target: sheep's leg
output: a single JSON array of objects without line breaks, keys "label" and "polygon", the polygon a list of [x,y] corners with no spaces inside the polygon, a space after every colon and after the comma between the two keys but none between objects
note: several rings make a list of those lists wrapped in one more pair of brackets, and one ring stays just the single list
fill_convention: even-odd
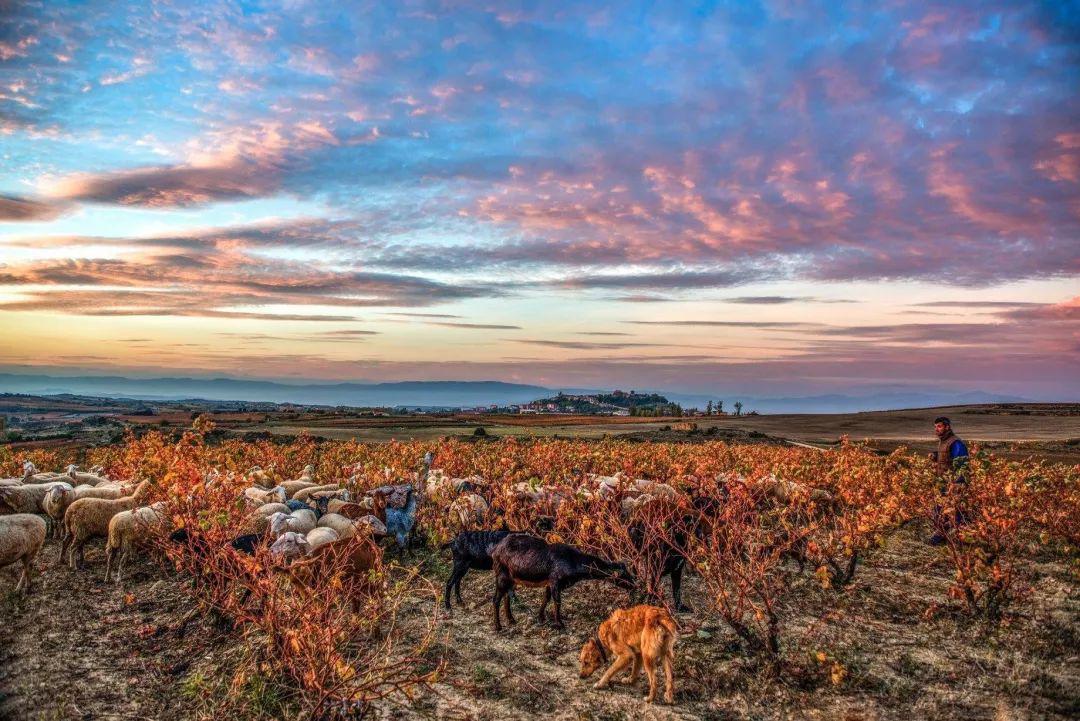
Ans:
[{"label": "sheep's leg", "polygon": [[117,565],[116,578],[117,583],[120,583],[122,579],[122,569],[129,556],[129,549],[126,544],[121,546]]},{"label": "sheep's leg", "polygon": [[71,540],[68,550],[68,564],[71,570],[76,570],[76,550],[79,544],[79,541],[74,533],[72,533]]},{"label": "sheep's leg", "polygon": [[69,550],[71,543],[71,535],[69,534],[63,537],[59,553],[55,562],[57,564],[62,563],[65,555]]},{"label": "sheep's leg", "polygon": [[17,593],[21,591],[28,594],[30,590],[32,567],[32,559],[29,555],[23,556],[23,568],[18,582],[15,589]]},{"label": "sheep's leg", "polygon": [[643,664],[648,678],[649,686],[649,691],[644,701],[651,703],[655,700],[657,685],[657,677],[655,665],[656,659],[652,656],[643,656]]},{"label": "sheep's leg", "polygon": [[632,662],[633,652],[618,656],[597,682],[593,688],[599,690],[607,688],[610,684],[613,677],[620,671]]},{"label": "sheep's leg", "polygon": [[113,560],[116,556],[116,549],[107,544],[106,549],[106,559],[105,580],[107,583],[110,579]]}]

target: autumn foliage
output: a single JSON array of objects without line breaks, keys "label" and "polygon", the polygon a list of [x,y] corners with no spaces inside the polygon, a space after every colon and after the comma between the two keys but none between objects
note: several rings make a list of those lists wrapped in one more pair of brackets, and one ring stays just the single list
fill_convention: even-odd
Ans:
[{"label": "autumn foliage", "polygon": [[[784,651],[782,599],[791,591],[790,576],[805,571],[825,588],[840,590],[858,578],[858,567],[900,527],[913,521],[944,534],[943,555],[956,573],[949,595],[969,614],[995,618],[1025,596],[1024,572],[1017,560],[1024,545],[1075,546],[1080,538],[1080,468],[1074,465],[1008,462],[975,453],[960,484],[936,477],[933,464],[903,448],[886,456],[849,443],[830,451],[762,445],[634,443],[620,441],[522,440],[364,443],[321,441],[302,435],[288,442],[205,441],[212,424],[204,421],[178,439],[154,431],[114,446],[87,449],[75,460],[65,451],[0,452],[0,471],[16,476],[23,460],[32,460],[41,468],[58,468],[72,461],[102,465],[113,478],[152,480],[158,497],[169,500],[174,525],[198,531],[182,548],[162,544],[177,567],[190,576],[200,604],[260,644],[261,662],[293,680],[320,714],[347,716],[391,693],[408,692],[436,680],[440,665],[427,657],[438,620],[429,618],[420,632],[404,633],[398,621],[401,603],[433,589],[408,563],[392,570],[383,558],[361,582],[332,565],[308,587],[274,564],[265,548],[247,557],[228,549],[228,540],[248,531],[249,513],[240,498],[248,470],[259,465],[275,482],[295,478],[310,464],[319,483],[337,483],[358,495],[386,483],[412,482],[424,494],[419,517],[421,536],[433,548],[463,527],[449,508],[458,495],[450,486],[425,491],[421,459],[430,452],[433,467],[453,478],[468,478],[491,509],[485,527],[529,530],[627,563],[652,602],[667,602],[661,575],[666,554],[682,552],[707,607],[694,609],[725,624],[748,651],[775,663]],[[629,489],[601,497],[595,493],[594,476],[618,474],[627,479],[648,479],[668,484],[677,495],[628,508]]]}]

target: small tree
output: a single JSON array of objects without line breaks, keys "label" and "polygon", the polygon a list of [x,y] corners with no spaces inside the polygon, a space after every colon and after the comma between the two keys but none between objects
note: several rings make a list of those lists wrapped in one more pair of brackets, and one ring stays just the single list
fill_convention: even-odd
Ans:
[{"label": "small tree", "polygon": [[739,400],[734,403],[735,413],[736,416],[740,416],[743,405]]},{"label": "small tree", "polygon": [[715,406],[716,411],[717,415],[723,414],[723,407],[724,403],[723,400],[717,400]]},{"label": "small tree", "polygon": [[713,415],[713,403],[710,399],[707,403],[706,408],[706,415],[709,416]]}]

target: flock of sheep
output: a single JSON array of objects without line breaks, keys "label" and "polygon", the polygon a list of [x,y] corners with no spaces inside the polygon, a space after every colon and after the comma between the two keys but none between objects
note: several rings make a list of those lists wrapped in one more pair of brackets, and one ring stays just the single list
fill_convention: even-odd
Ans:
[{"label": "flock of sheep", "polygon": [[[273,557],[286,562],[312,554],[320,546],[367,532],[375,541],[390,535],[402,551],[408,549],[421,497],[439,492],[455,496],[447,509],[462,529],[483,529],[492,522],[488,500],[479,492],[487,484],[481,477],[451,478],[440,469],[428,469],[423,482],[381,486],[355,499],[340,483],[317,483],[310,464],[297,479],[275,483],[268,472],[256,466],[243,476],[250,485],[241,494],[250,508],[249,529],[270,544]],[[106,580],[114,573],[119,582],[124,563],[152,534],[161,532],[169,523],[164,502],[144,505],[150,484],[110,479],[99,466],[84,472],[72,464],[63,472],[40,472],[28,461],[20,478],[0,478],[0,568],[22,562],[23,566],[16,590],[29,591],[33,563],[48,534],[58,535],[63,543],[56,561],[66,560],[73,570],[83,567],[85,544],[94,538],[106,538]],[[609,476],[590,475],[578,493],[589,499],[620,496],[624,516],[649,501],[677,498],[678,492],[669,484],[645,479],[631,479],[619,473]],[[561,489],[520,483],[510,488],[510,503],[530,505],[539,517],[554,517],[566,493]],[[774,499],[785,503],[799,485],[776,481],[763,488]],[[207,488],[221,482],[224,477],[212,470],[205,478]],[[827,492],[809,488],[813,500],[828,500]]]},{"label": "flock of sheep", "polygon": [[[307,466],[300,477],[281,482],[257,466],[239,478],[211,471],[203,478],[205,489],[245,487],[235,492],[246,509],[245,533],[229,542],[234,551],[250,555],[267,546],[277,568],[286,572],[303,592],[311,580],[334,568],[344,571],[360,589],[382,553],[376,542],[392,537],[402,555],[408,552],[421,502],[432,496],[462,531],[441,549],[451,551],[454,567],[446,583],[444,604],[449,611],[452,592],[461,604],[460,583],[469,569],[494,571],[493,617],[495,630],[501,629],[501,615],[514,624],[510,601],[516,585],[543,587],[546,591],[537,619],[546,623],[548,603],[553,604],[555,625],[562,627],[561,599],[564,591],[582,580],[606,581],[633,592],[639,582],[624,564],[507,528],[506,510],[527,508],[533,531],[543,532],[569,498],[569,488],[521,483],[497,491],[481,477],[453,478],[431,466],[431,454],[424,458],[425,475],[415,474],[412,482],[391,484],[392,472],[386,468],[387,484],[354,496],[355,475],[348,484],[315,482],[313,466]],[[120,581],[125,561],[135,552],[166,536],[171,542],[185,544],[196,556],[211,549],[197,529],[174,529],[166,501],[147,504],[151,483],[111,480],[100,466],[83,473],[73,464],[63,472],[40,472],[28,461],[21,478],[0,478],[0,567],[23,564],[15,592],[29,592],[34,562],[48,534],[58,535],[62,542],[56,562],[66,561],[74,571],[82,567],[85,544],[95,538],[105,538],[105,579]],[[637,606],[616,611],[581,651],[581,676],[586,678],[612,652],[616,659],[595,687],[604,689],[614,674],[632,663],[632,678],[643,663],[650,680],[648,702],[657,696],[656,666],[665,666],[667,702],[672,702],[675,625],[667,610],[655,606]],[[633,543],[640,546],[647,532],[629,520],[646,503],[680,501],[680,493],[669,484],[617,474],[610,476],[587,475],[572,493],[577,499],[617,500]],[[830,493],[770,477],[753,485],[763,501],[786,504],[799,497],[830,505]],[[661,544],[660,573],[670,577],[675,610],[686,611],[680,592],[685,556],[672,544]],[[723,489],[746,480],[734,475],[721,479]],[[498,518],[503,528],[491,530]],[[358,535],[367,542],[349,542]]]}]

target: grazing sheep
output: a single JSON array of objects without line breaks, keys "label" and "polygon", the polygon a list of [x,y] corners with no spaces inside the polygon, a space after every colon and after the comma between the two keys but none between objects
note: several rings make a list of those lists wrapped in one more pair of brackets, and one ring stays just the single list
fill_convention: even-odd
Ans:
[{"label": "grazing sheep", "polygon": [[29,593],[32,579],[33,563],[44,542],[46,531],[46,522],[38,516],[31,514],[0,515],[0,568],[22,561],[23,568],[15,588],[15,592]]},{"label": "grazing sheep", "polygon": [[333,492],[337,492],[341,490],[337,483],[333,484],[314,485],[297,491],[292,497],[295,500],[306,502],[308,498],[316,493],[326,491]]},{"label": "grazing sheep", "polygon": [[273,558],[279,562],[286,562],[296,558],[307,556],[310,546],[305,535],[291,531],[283,534],[275,540],[271,547],[270,551]]},{"label": "grazing sheep", "polygon": [[264,488],[268,488],[273,484],[273,480],[271,474],[258,466],[254,466],[244,475],[247,481]]},{"label": "grazing sheep", "polygon": [[336,513],[352,519],[360,518],[366,515],[372,515],[378,518],[385,524],[386,518],[386,496],[365,496],[355,502],[350,502],[337,499],[329,499],[326,503],[326,513]]},{"label": "grazing sheep", "polygon": [[561,601],[562,591],[582,580],[607,580],[626,590],[634,590],[634,579],[623,563],[612,562],[566,544],[549,544],[542,539],[527,534],[512,533],[495,545],[491,552],[496,583],[493,599],[495,630],[502,631],[499,607],[502,601],[508,622],[515,623],[510,607],[509,594],[516,584],[545,587],[545,597],[538,614],[539,623],[546,622],[546,608],[550,600],[554,602],[556,627],[562,628]]},{"label": "grazing sheep", "polygon": [[489,510],[488,502],[481,496],[474,493],[469,493],[457,498],[449,507],[449,513],[456,516],[462,529],[471,530],[483,526]]},{"label": "grazing sheep", "polygon": [[340,538],[348,538],[354,535],[358,532],[357,524],[359,522],[338,514],[325,514],[318,519],[317,527],[323,527],[330,528],[337,532]]},{"label": "grazing sheep", "polygon": [[341,536],[333,528],[325,527],[318,527],[305,534],[309,545],[309,553],[317,548],[321,546],[341,539]]},{"label": "grazing sheep", "polygon": [[109,580],[114,559],[116,559],[116,582],[120,583],[123,564],[129,557],[133,546],[146,545],[148,540],[156,531],[165,527],[169,520],[164,502],[159,502],[150,506],[119,512],[109,520],[106,548],[106,562],[105,581]]},{"label": "grazing sheep", "polygon": [[284,504],[287,499],[285,490],[279,486],[277,486],[269,490],[265,490],[257,487],[250,487],[244,490],[243,494],[245,498],[254,503],[260,505],[276,502]]},{"label": "grazing sheep", "polygon": [[66,474],[72,481],[74,485],[86,485],[95,486],[104,483],[108,483],[109,479],[99,474],[94,472],[94,469],[100,469],[100,466],[95,466],[89,473],[80,472],[76,464],[70,464],[66,470]]},{"label": "grazing sheep", "polygon": [[306,510],[314,512],[317,518],[323,514],[317,507],[313,508],[306,503],[293,499],[291,499],[285,502],[286,507],[288,508],[290,513],[301,510]]},{"label": "grazing sheep", "polygon": [[291,480],[280,483],[280,485],[285,491],[288,498],[292,498],[297,493],[302,490],[313,488],[320,485],[312,481],[300,480]]},{"label": "grazing sheep", "polygon": [[310,558],[295,562],[282,570],[290,576],[296,590],[310,595],[313,583],[334,573],[339,573],[344,589],[350,597],[354,610],[358,608],[360,595],[374,590],[380,579],[370,572],[381,564],[382,553],[372,540],[363,536],[344,539],[325,544],[311,551]]},{"label": "grazing sheep", "polygon": [[279,536],[288,531],[302,534],[306,534],[315,528],[317,523],[314,512],[307,510],[300,510],[288,514],[280,513],[273,514],[268,518],[272,535]]},{"label": "grazing sheep", "polygon": [[68,508],[64,517],[64,525],[66,536],[62,545],[58,561],[62,559],[65,552],[68,552],[68,562],[73,571],[84,563],[84,547],[87,541],[95,537],[107,537],[110,519],[118,513],[136,508],[150,491],[150,481],[142,481],[132,495],[116,499],[82,498],[74,501]]},{"label": "grazing sheep", "polygon": [[387,534],[387,529],[385,525],[380,519],[373,515],[367,515],[355,520],[356,523],[367,527],[373,539],[377,541],[383,539]]},{"label": "grazing sheep", "polygon": [[49,490],[42,502],[42,509],[55,523],[56,528],[63,532],[63,526],[62,521],[68,507],[76,500],[83,498],[94,498],[115,499],[123,497],[125,489],[121,486],[112,482],[95,486],[87,485],[71,488],[69,484],[58,485]]},{"label": "grazing sheep", "polygon": [[274,502],[262,505],[252,512],[252,515],[257,515],[265,517],[268,517],[278,512],[287,514],[291,512],[291,510],[286,504]]},{"label": "grazing sheep", "polygon": [[64,481],[51,481],[43,483],[26,484],[18,486],[6,486],[0,487],[0,514],[19,514],[30,513],[34,514],[43,512],[42,505],[45,496],[52,487],[60,485],[70,488],[71,484]]}]

